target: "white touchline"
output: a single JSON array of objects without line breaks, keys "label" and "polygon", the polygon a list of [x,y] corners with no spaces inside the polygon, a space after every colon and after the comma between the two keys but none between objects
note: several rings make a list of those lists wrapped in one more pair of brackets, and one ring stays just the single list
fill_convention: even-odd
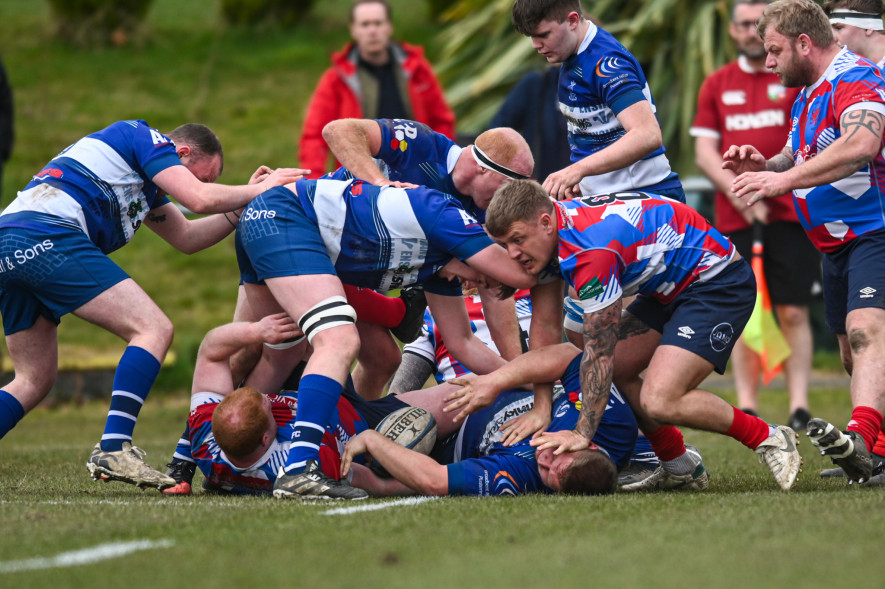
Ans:
[{"label": "white touchline", "polygon": [[142,540],[136,541],[109,543],[99,545],[89,548],[62,553],[53,557],[43,557],[12,561],[0,562],[0,573],[7,573],[82,565],[123,556],[136,551],[159,548],[167,548],[175,545],[172,540]]},{"label": "white touchline", "polygon": [[428,501],[439,499],[439,497],[411,497],[387,502],[374,504],[332,509],[322,512],[322,515],[345,515],[360,512],[379,510],[393,507],[414,505]]}]

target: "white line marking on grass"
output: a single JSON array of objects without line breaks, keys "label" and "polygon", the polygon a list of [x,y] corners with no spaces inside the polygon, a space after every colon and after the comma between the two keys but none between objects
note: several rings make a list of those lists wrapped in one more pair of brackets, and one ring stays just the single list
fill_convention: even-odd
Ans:
[{"label": "white line marking on grass", "polygon": [[346,515],[354,513],[379,510],[395,507],[416,505],[421,503],[438,499],[438,497],[412,497],[381,503],[374,504],[332,509],[322,512],[322,515]]},{"label": "white line marking on grass", "polygon": [[107,543],[89,548],[62,553],[53,557],[44,557],[4,562],[0,562],[0,573],[5,573],[26,571],[83,565],[113,558],[117,558],[137,551],[158,548],[167,548],[173,546],[174,542],[170,540],[153,541],[149,540],[142,540],[138,541]]}]

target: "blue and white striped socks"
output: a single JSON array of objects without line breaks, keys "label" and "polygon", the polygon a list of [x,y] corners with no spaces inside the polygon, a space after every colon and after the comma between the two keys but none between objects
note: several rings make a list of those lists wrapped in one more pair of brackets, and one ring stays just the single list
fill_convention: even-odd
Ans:
[{"label": "blue and white striped socks", "polygon": [[125,351],[116,370],[110,407],[105,429],[101,441],[101,450],[106,451],[120,451],[124,442],[131,442],[134,427],[143,404],[159,372],[160,362],[144,349],[136,346],[129,346]]}]

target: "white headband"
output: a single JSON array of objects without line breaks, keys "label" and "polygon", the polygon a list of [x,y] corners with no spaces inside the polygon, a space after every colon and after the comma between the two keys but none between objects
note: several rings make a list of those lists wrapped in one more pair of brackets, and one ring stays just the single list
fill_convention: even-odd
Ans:
[{"label": "white headband", "polygon": [[885,29],[881,16],[877,14],[863,13],[858,11],[843,9],[839,9],[829,14],[829,20],[831,24],[843,24],[857,27],[863,29],[879,31]]}]

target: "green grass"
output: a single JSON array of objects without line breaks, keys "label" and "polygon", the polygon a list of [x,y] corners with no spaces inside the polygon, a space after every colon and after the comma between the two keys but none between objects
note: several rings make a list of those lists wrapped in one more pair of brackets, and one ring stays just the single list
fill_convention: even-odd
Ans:
[{"label": "green grass", "polygon": [[[3,440],[0,468],[0,572],[14,562],[117,542],[144,540],[173,542],[170,548],[156,548],[91,565],[0,574],[0,586],[63,587],[251,586],[344,587],[573,587],[591,584],[596,587],[768,587],[836,583],[840,586],[875,586],[882,571],[879,554],[885,527],[881,489],[849,487],[841,480],[821,480],[816,473],[829,465],[801,435],[805,470],[791,493],[782,493],[752,452],[725,437],[688,430],[687,439],[701,448],[712,477],[710,490],[701,494],[675,493],[595,498],[533,496],[493,499],[452,498],[358,513],[330,515],[327,510],[348,505],[313,505],[262,498],[167,498],[125,485],[92,483],[83,464],[103,425],[105,402],[95,402],[84,406],[35,411]],[[149,451],[148,461],[157,467],[167,460],[187,412],[185,400],[168,398],[150,399],[137,428],[135,441]],[[845,391],[815,391],[810,396],[816,414],[843,424],[850,411]],[[761,398],[762,415],[783,413],[786,393],[768,390]],[[360,505],[383,505],[391,500],[378,499]]]}]

